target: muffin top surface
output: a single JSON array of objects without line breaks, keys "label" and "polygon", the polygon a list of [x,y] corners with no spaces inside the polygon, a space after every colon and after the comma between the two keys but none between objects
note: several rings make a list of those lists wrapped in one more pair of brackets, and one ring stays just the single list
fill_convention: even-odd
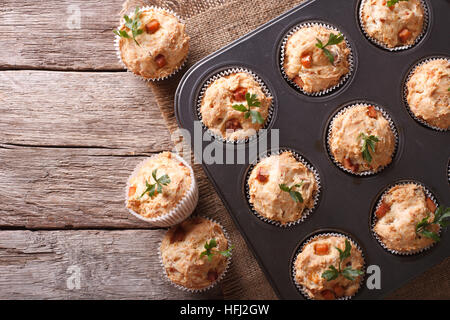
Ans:
[{"label": "muffin top surface", "polygon": [[323,235],[315,238],[304,246],[302,250],[298,255],[294,264],[295,272],[295,279],[298,284],[301,285],[310,298],[319,300],[330,299],[334,299],[346,296],[353,296],[358,290],[360,286],[360,276],[356,276],[351,280],[340,274],[334,280],[328,280],[321,275],[328,270],[330,266],[334,266],[339,271],[339,263],[342,270],[348,267],[353,269],[362,271],[364,264],[364,260],[361,251],[349,240],[351,246],[350,255],[340,263],[340,254],[336,247],[344,252],[346,246],[345,244],[346,238],[342,236]]},{"label": "muffin top surface", "polygon": [[[426,196],[423,187],[414,183],[395,185],[384,196],[381,204],[376,213],[377,220],[374,229],[383,243],[390,249],[400,252],[413,252],[427,247],[434,243],[432,239],[421,235],[416,232],[416,228],[417,224],[429,215],[429,221],[433,221],[436,207],[433,201]],[[427,230],[438,233],[440,227],[436,224],[432,224]]]},{"label": "muffin top surface", "polygon": [[[250,201],[256,211],[262,216],[270,220],[277,221],[283,224],[295,221],[301,218],[303,213],[306,208],[312,208],[314,205],[314,198],[318,190],[318,185],[313,172],[295,158],[291,152],[284,152],[279,155],[272,155],[263,159],[253,168],[248,181]],[[291,187],[291,191],[300,193],[302,199],[294,198],[296,196],[286,189]]]},{"label": "muffin top surface", "polygon": [[325,47],[334,56],[334,62],[332,63],[322,49],[317,47],[318,39],[324,44],[327,44],[331,33],[338,35],[338,31],[331,30],[323,26],[315,25],[308,27],[303,27],[298,30],[289,37],[286,43],[284,61],[284,70],[287,76],[307,93],[316,93],[331,88],[339,83],[342,76],[346,74],[350,71],[350,65],[349,60],[350,50],[344,40],[337,44]]},{"label": "muffin top surface", "polygon": [[[216,281],[225,270],[227,265],[228,258],[218,252],[228,250],[229,245],[224,233],[220,225],[205,218],[199,217],[193,217],[169,229],[162,241],[161,248],[161,253],[162,261],[168,277],[174,283],[190,289],[202,289],[207,287]],[[215,239],[216,245],[212,250],[212,258],[208,260],[208,256],[202,255],[205,250],[205,244]]]},{"label": "muffin top surface", "polygon": [[[155,79],[164,77],[171,74],[182,65],[189,51],[189,38],[185,32],[185,26],[172,14],[165,11],[152,8],[140,10],[140,19],[142,33],[136,36],[136,40],[139,45],[132,39],[132,33],[130,29],[123,24],[118,30],[126,30],[130,38],[119,37],[119,46],[121,58],[123,62],[129,70],[136,74],[148,79]],[[130,16],[131,19],[135,16]]]},{"label": "muffin top surface", "polygon": [[[214,133],[228,140],[243,140],[257,133],[259,129],[263,128],[269,113],[269,108],[271,104],[272,98],[265,95],[259,83],[248,73],[244,72],[240,72],[221,77],[212,82],[205,91],[201,102],[200,111],[202,118],[202,122]],[[233,106],[242,105],[246,110],[250,107],[246,96],[253,96],[259,101],[259,107],[250,106],[251,110],[260,114],[263,123],[256,122],[253,115],[247,117],[245,112],[234,109]]]},{"label": "muffin top surface", "polygon": [[[159,154],[149,158],[137,167],[128,181],[129,187],[128,191],[127,206],[130,209],[146,218],[155,218],[167,214],[177,206],[191,186],[192,179],[191,174],[191,170],[170,152],[163,152]],[[158,191],[158,185],[155,180],[154,173],[160,184],[162,192]],[[152,194],[151,185],[154,185],[154,193]]]},{"label": "muffin top surface", "polygon": [[424,9],[420,0],[401,1],[390,7],[387,6],[387,0],[365,0],[362,9],[362,21],[363,27],[368,35],[390,48],[413,44],[417,38],[422,32],[424,25]]},{"label": "muffin top surface", "polygon": [[431,125],[446,130],[450,128],[450,61],[446,59],[436,59],[424,63],[416,68],[407,83],[407,101],[410,108],[415,116],[425,121]]},{"label": "muffin top surface", "polygon": [[[342,165],[353,172],[358,173],[366,171],[376,171],[380,168],[387,165],[392,161],[392,157],[395,149],[395,136],[391,129],[388,121],[379,110],[372,106],[357,104],[349,108],[334,118],[332,124],[330,137],[328,141],[330,150],[336,160]],[[372,139],[375,151],[371,149],[370,142],[365,142]],[[373,135],[376,138],[368,138]],[[371,155],[366,155],[368,151]],[[367,152],[362,151],[367,150]]]}]

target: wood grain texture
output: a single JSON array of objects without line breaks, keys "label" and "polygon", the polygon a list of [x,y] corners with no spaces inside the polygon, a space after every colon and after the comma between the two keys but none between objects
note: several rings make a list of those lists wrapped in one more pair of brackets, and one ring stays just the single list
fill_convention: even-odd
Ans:
[{"label": "wood grain texture", "polygon": [[0,227],[49,228],[147,228],[147,225],[130,216],[124,206],[124,189],[127,178],[137,163],[151,154],[172,148],[169,135],[147,84],[126,73],[22,71],[2,71],[0,75],[0,171]]},{"label": "wood grain texture", "polygon": [[37,71],[1,71],[0,79],[0,144],[14,144],[47,146],[120,148],[133,152],[152,152],[162,150],[170,146],[170,138],[167,130],[150,89],[146,83],[125,72],[59,72]]},{"label": "wood grain texture", "polygon": [[[19,68],[26,69],[77,70],[122,70],[123,68],[119,63],[115,54],[113,42],[114,37],[112,30],[119,22],[122,0],[88,1],[80,0],[62,1],[54,0],[41,2],[22,0],[3,0],[0,11],[2,52],[0,56],[0,68],[5,69],[14,69]],[[76,20],[76,16],[79,11],[79,26]]]},{"label": "wood grain texture", "polygon": [[[142,230],[104,231],[79,230],[75,231],[0,231],[0,299],[190,299],[221,298],[220,285],[204,294],[187,293],[174,287],[166,280],[157,254],[160,241],[165,230]],[[80,273],[80,289],[68,290],[67,281],[74,273],[68,272],[70,266],[78,266]]]},{"label": "wood grain texture", "polygon": [[[124,70],[123,66],[118,61],[114,45],[114,35],[112,30],[119,25],[124,0],[105,0],[101,2],[90,0],[73,0],[69,1],[49,0],[43,2],[22,0],[3,0],[0,9],[0,40],[2,47],[0,54],[0,70],[15,69],[75,70]],[[177,0],[168,1],[160,0],[152,1],[134,0],[125,6],[157,5],[173,10],[183,17],[188,17],[226,0]]]},{"label": "wood grain texture", "polygon": [[137,164],[151,153],[138,156],[131,156],[125,151],[112,149],[58,148],[38,148],[8,147],[0,149],[0,218],[0,227],[36,229],[77,228],[148,228],[148,224],[130,215],[125,207],[125,189],[127,178]]}]

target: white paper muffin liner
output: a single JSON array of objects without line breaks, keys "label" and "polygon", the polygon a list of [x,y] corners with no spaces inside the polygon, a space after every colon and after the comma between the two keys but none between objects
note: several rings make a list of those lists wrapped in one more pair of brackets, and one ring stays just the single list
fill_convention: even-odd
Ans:
[{"label": "white paper muffin liner", "polygon": [[442,132],[446,132],[450,129],[445,129],[434,126],[430,124],[426,121],[416,116],[410,107],[407,98],[408,94],[408,90],[407,85],[413,75],[417,69],[419,67],[431,61],[438,60],[446,60],[450,62],[450,58],[443,56],[438,56],[434,57],[425,58],[416,63],[409,71],[403,85],[403,101],[406,108],[411,117],[422,125],[434,130]]},{"label": "white paper muffin liner", "polygon": [[[176,160],[181,162],[188,168],[189,168],[191,180],[191,184],[189,188],[185,193],[183,197],[180,201],[169,213],[153,218],[148,218],[141,215],[128,208],[128,210],[132,215],[141,220],[148,222],[151,227],[169,227],[180,223],[191,215],[197,205],[199,196],[198,186],[195,177],[193,169],[183,158],[176,154],[172,153]],[[157,154],[145,159],[137,165],[128,179],[125,191],[125,206],[127,206],[128,195],[128,191],[130,187],[130,181],[132,177],[136,176],[143,165],[152,158],[157,156],[160,154]]]},{"label": "white paper muffin liner", "polygon": [[[255,163],[250,166],[247,172],[245,179],[245,193],[246,199],[252,213],[260,219],[265,222],[274,225],[278,227],[287,228],[299,224],[305,220],[316,208],[318,204],[320,196],[321,190],[321,182],[320,177],[318,172],[309,161],[305,160],[302,156],[295,151],[291,149],[287,148],[281,148],[276,151],[269,151],[263,155],[259,156]],[[250,193],[248,181],[253,170],[258,163],[262,160],[272,155],[278,155],[284,152],[290,152],[298,162],[302,163],[303,165],[313,173],[317,184],[317,190],[314,196],[314,202],[312,207],[304,209],[300,218],[294,221],[283,224],[280,221],[272,220],[262,215],[255,209],[253,205],[250,201]]]},{"label": "white paper muffin liner", "polygon": [[[382,194],[379,198],[371,214],[372,215],[371,220],[371,230],[373,235],[380,245],[387,251],[391,253],[396,255],[407,256],[418,254],[427,250],[433,247],[437,243],[434,241],[428,246],[421,249],[416,250],[412,251],[400,251],[388,248],[383,241],[378,235],[375,230],[375,226],[378,220],[376,216],[376,211],[380,206],[386,195],[392,188],[399,185],[403,185],[412,183],[422,187],[424,191],[426,197],[430,198],[434,203],[437,207],[438,205],[437,200],[431,192],[423,183],[413,180],[407,180],[399,182],[387,186]],[[441,230],[440,227],[438,234],[440,234]]]},{"label": "white paper muffin liner", "polygon": [[[213,137],[217,140],[225,143],[236,144],[246,143],[255,139],[258,137],[258,131],[262,129],[266,129],[269,125],[272,120],[274,109],[274,100],[273,96],[261,78],[257,74],[250,70],[245,68],[239,67],[231,67],[233,68],[226,69],[210,77],[203,85],[198,96],[196,110],[197,116],[201,123],[204,130]],[[219,134],[214,132],[207,127],[204,123],[202,119],[201,106],[205,92],[212,83],[220,78],[233,74],[242,72],[246,73],[253,77],[254,80],[258,83],[266,97],[272,98],[271,103],[268,109],[268,114],[265,122],[261,129],[260,129],[253,135],[245,139],[233,140],[229,140]]]},{"label": "white paper muffin liner", "polygon": [[361,0],[359,8],[359,23],[362,31],[366,38],[374,44],[384,49],[392,52],[404,50],[411,48],[417,44],[424,36],[427,30],[429,22],[429,10],[427,5],[424,0],[420,0],[422,7],[424,11],[424,17],[422,31],[417,37],[413,43],[409,45],[400,46],[392,48],[389,47],[380,41],[370,36],[367,32],[364,25],[363,20],[363,7],[366,0]]},{"label": "white paper muffin liner", "polygon": [[447,176],[448,182],[450,185],[450,159],[449,159],[447,171]]},{"label": "white paper muffin liner", "polygon": [[[283,39],[281,48],[280,59],[280,67],[283,78],[292,86],[294,87],[302,93],[309,96],[321,96],[329,93],[335,90],[344,84],[350,77],[354,70],[354,65],[353,50],[348,40],[346,35],[344,34],[337,28],[331,25],[318,22],[304,22],[291,29]],[[350,51],[348,58],[349,66],[349,70],[346,74],[341,76],[340,81],[335,85],[329,88],[316,92],[307,92],[302,88],[290,79],[285,72],[284,65],[285,53],[285,49],[287,42],[292,35],[300,29],[313,26],[319,26],[324,27],[332,31],[342,33],[347,47]]]},{"label": "white paper muffin liner", "polygon": [[361,269],[364,275],[360,276],[359,288],[353,295],[349,296],[344,296],[335,300],[349,300],[353,298],[359,291],[362,285],[365,278],[365,264],[366,265],[364,253],[360,246],[351,238],[347,235],[342,233],[336,232],[321,232],[305,240],[302,244],[297,250],[293,259],[291,267],[291,273],[292,279],[295,285],[298,290],[306,299],[311,300],[315,300],[311,297],[310,297],[302,285],[297,282],[296,277],[296,271],[295,264],[297,260],[298,256],[303,250],[306,245],[315,240],[320,238],[324,238],[334,236],[343,237],[350,241],[353,248],[357,248],[361,253],[363,260],[363,265]]},{"label": "white paper muffin liner", "polygon": [[[399,141],[399,137],[398,132],[394,123],[392,119],[388,113],[381,107],[376,104],[370,103],[361,102],[361,103],[356,102],[351,104],[344,107],[338,112],[334,115],[328,126],[327,132],[326,145],[327,151],[331,160],[337,167],[346,172],[352,174],[356,176],[367,176],[374,175],[379,173],[392,164],[397,152]],[[330,142],[333,125],[336,118],[341,115],[348,110],[358,105],[368,106],[366,107],[372,106],[378,111],[380,111],[384,118],[388,121],[390,129],[394,135],[395,139],[395,143],[394,150],[392,154],[392,158],[391,163],[381,167],[376,170],[371,170],[359,172],[354,172],[349,169],[345,168],[341,163],[336,160],[330,148]]]},{"label": "white paper muffin liner", "polygon": [[[139,79],[148,82],[152,81],[155,82],[168,79],[181,70],[185,65],[189,55],[189,51],[186,55],[183,60],[178,67],[174,69],[171,73],[165,76],[154,78],[146,78],[133,72],[133,71],[129,69],[123,61],[121,55],[119,43],[121,37],[115,35],[114,44],[115,48],[117,57],[120,63],[128,72],[132,74]],[[139,12],[150,10],[156,10],[165,12],[174,16],[182,23],[184,24],[184,22],[174,11],[167,9],[155,6],[144,6],[139,9]],[[124,21],[122,17],[119,29],[124,25]],[[127,15],[132,16],[134,15],[134,9]]]},{"label": "white paper muffin liner", "polygon": [[[196,289],[188,288],[178,284],[174,283],[169,277],[166,271],[165,266],[163,262],[161,250],[162,241],[163,239],[161,240],[158,252],[160,264],[162,268],[166,281],[176,288],[183,291],[193,293],[201,293],[209,290],[216,286],[225,276],[228,271],[230,265],[233,252],[231,249],[230,255],[231,256],[227,257],[225,269],[224,270],[213,283],[206,287],[201,289]],[[215,220],[211,218],[203,216],[194,216],[191,218],[198,217],[204,218],[220,226],[228,243],[228,249],[232,247],[232,244],[229,236],[225,228],[219,223]],[[163,237],[164,238],[165,234]]]}]

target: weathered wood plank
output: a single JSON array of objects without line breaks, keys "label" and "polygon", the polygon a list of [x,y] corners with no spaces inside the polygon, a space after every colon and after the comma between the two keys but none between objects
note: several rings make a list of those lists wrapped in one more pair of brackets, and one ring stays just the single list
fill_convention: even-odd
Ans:
[{"label": "weathered wood plank", "polygon": [[37,229],[80,228],[148,228],[147,224],[129,214],[125,207],[124,200],[126,180],[136,164],[150,154],[143,153],[138,156],[130,156],[127,151],[112,149],[54,148],[46,148],[12,147],[0,148],[0,227],[7,227]]},{"label": "weathered wood plank", "polygon": [[[164,230],[95,231],[91,230],[78,230],[76,231],[0,231],[0,299],[192,299],[221,298],[220,285],[212,290],[202,294],[190,294],[173,287],[165,278],[158,259],[158,246]],[[77,272],[79,272],[79,289],[77,289]]]},{"label": "weathered wood plank", "polygon": [[170,137],[150,89],[146,83],[125,72],[59,72],[37,71],[2,71],[0,77],[0,143],[48,146],[73,146],[119,148],[134,151],[138,150],[148,152],[163,150],[171,146]]},{"label": "weathered wood plank", "polygon": [[20,68],[32,68],[64,70],[100,69],[109,70],[123,70],[116,57],[113,42],[114,37],[112,30],[118,23],[123,0],[87,1],[81,0],[61,1],[55,0],[42,2],[21,0],[3,0],[0,10],[0,37],[2,45],[2,50],[0,56],[0,65],[1,69]]},{"label": "weathered wood plank", "polygon": [[[112,31],[119,23],[125,0],[105,0],[101,2],[93,0],[48,0],[43,2],[22,0],[3,0],[0,10],[0,40],[2,47],[0,54],[0,69],[34,69],[57,70],[123,70],[123,66],[119,62],[116,55],[114,45],[114,35]],[[193,1],[189,0],[129,0],[126,8],[152,4],[171,9],[183,17],[187,17],[202,11],[211,6],[226,1],[222,0]]]}]

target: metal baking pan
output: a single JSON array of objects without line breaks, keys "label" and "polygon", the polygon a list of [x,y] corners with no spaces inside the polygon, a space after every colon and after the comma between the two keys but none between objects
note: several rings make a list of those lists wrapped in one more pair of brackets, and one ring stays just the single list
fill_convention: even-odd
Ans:
[{"label": "metal baking pan", "polygon": [[[321,231],[341,231],[356,240],[363,250],[367,265],[378,265],[381,271],[381,289],[368,289],[365,281],[354,299],[380,299],[450,255],[450,234],[443,232],[441,241],[432,248],[420,254],[409,256],[397,256],[383,249],[373,235],[370,227],[373,210],[380,194],[392,183],[404,180],[415,180],[423,183],[434,195],[440,205],[449,205],[449,179],[450,139],[449,132],[439,132],[423,126],[410,116],[403,100],[403,85],[409,69],[423,58],[431,56],[448,56],[450,45],[448,39],[450,2],[441,0],[425,0],[429,10],[429,23],[424,37],[413,48],[392,53],[375,45],[362,34],[358,18],[359,0],[336,1],[317,0],[303,3],[197,63],[184,75],[177,89],[175,100],[175,112],[179,125],[190,133],[192,148],[197,159],[210,148],[223,151],[223,162],[228,152],[246,151],[246,161],[242,164],[202,163],[203,167],[226,207],[279,297],[283,299],[304,299],[291,278],[292,261],[298,247],[310,235]],[[303,222],[291,227],[284,228],[264,222],[252,213],[245,195],[245,179],[247,171],[257,155],[248,153],[263,137],[243,143],[227,143],[213,139],[194,144],[194,123],[199,121],[196,110],[198,97],[203,84],[214,74],[232,67],[246,68],[256,73],[264,82],[274,98],[274,112],[269,128],[279,129],[279,147],[295,150],[312,164],[320,174],[322,191],[319,202],[313,213]],[[289,85],[282,76],[280,68],[280,49],[283,38],[290,29],[306,21],[320,21],[335,26],[344,33],[353,50],[355,70],[343,86],[329,94],[319,97],[306,96]],[[325,143],[327,127],[331,117],[340,107],[354,101],[373,102],[383,107],[393,119],[399,133],[399,144],[393,162],[380,173],[365,177],[354,176],[339,169],[330,159]],[[268,131],[269,150],[272,133]]]}]

